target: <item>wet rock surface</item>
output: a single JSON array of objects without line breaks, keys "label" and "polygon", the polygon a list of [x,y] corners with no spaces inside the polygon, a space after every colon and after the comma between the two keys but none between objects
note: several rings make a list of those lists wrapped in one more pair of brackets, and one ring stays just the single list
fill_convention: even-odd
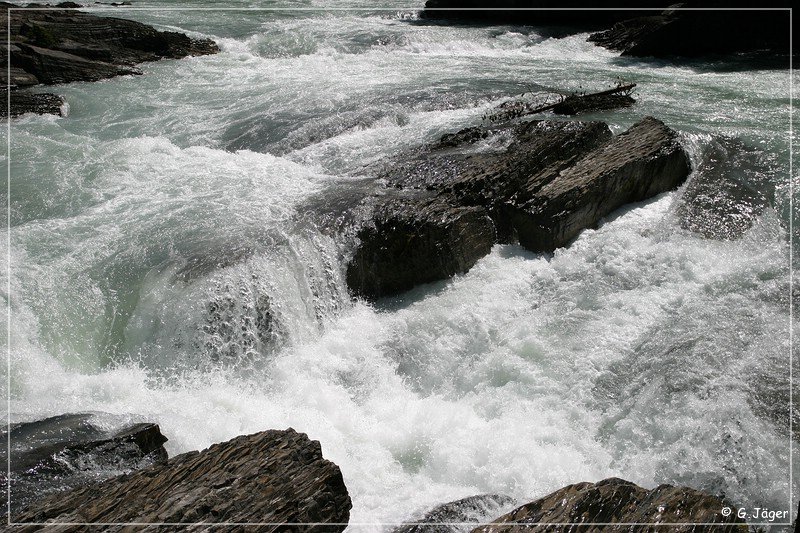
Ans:
[{"label": "wet rock surface", "polygon": [[677,140],[677,134],[657,119],[647,117],[600,147],[587,154],[568,168],[549,168],[523,185],[511,202],[508,210],[512,225],[522,245],[531,251],[551,251],[568,243],[582,230],[594,226],[602,218],[625,204],[644,200],[677,187],[686,179],[690,170],[689,158]]},{"label": "wet rock surface", "polygon": [[[10,116],[19,116],[26,113],[47,114],[63,115],[64,98],[51,93],[36,93],[25,91],[12,91],[11,95]],[[8,94],[5,90],[0,95],[0,107],[6,113],[8,113]]]},{"label": "wet rock surface", "polygon": [[677,211],[679,222],[682,227],[707,238],[731,240],[741,237],[765,211],[773,205],[775,184],[778,180],[764,152],[748,146],[738,139],[719,138],[712,141],[703,154],[696,173],[687,185]]},{"label": "wet rock surface", "polygon": [[[788,13],[780,11],[686,10],[669,9],[659,14],[631,18],[617,23],[608,29],[591,35],[588,40],[609,49],[619,51],[626,56],[649,56],[663,58],[680,56],[689,57],[759,51],[770,51],[789,56]],[[705,2],[685,2],[675,7],[726,7],[730,6]]]},{"label": "wet rock surface", "polygon": [[553,107],[553,113],[563,115],[575,115],[595,111],[609,110],[633,106],[635,101],[631,96],[624,94],[612,94],[608,95],[603,95],[585,96],[571,95],[565,98],[564,101]]},{"label": "wet rock surface", "polygon": [[[238,523],[273,524],[247,527],[254,531],[274,531],[281,524],[307,524],[298,528],[319,531],[342,531],[347,524],[351,503],[338,466],[323,458],[319,442],[310,440],[306,435],[289,429],[284,431],[272,430],[236,438],[199,452],[191,452],[174,457],[167,462],[41,501],[15,517],[15,522],[137,523],[141,524],[172,523],[165,526],[138,525],[138,530],[179,531],[194,523]],[[57,531],[57,527],[30,526],[18,528],[23,531]],[[214,531],[239,531],[243,526],[226,525],[214,527]],[[92,526],[71,526],[69,531],[91,531]],[[125,526],[105,526],[105,531],[122,531]]]},{"label": "wet rock surface", "polygon": [[[2,70],[6,70],[9,55],[13,75],[5,77],[15,91],[38,84],[56,84],[80,81],[94,81],[119,75],[142,74],[134,65],[147,61],[217,53],[219,49],[213,41],[206,39],[195,39],[179,32],[159,31],[145,24],[125,19],[97,16],[73,9],[78,5],[40,6],[35,10],[26,10],[8,3],[0,3],[0,32],[10,35],[10,43],[4,46]],[[28,112],[53,112],[51,108],[33,105]],[[11,115],[25,113],[22,98],[17,97],[19,103]],[[6,114],[8,110],[3,106],[1,113]],[[15,99],[12,95],[12,106]]]},{"label": "wet rock surface", "polygon": [[[93,483],[110,477],[165,461],[168,454],[162,445],[168,440],[161,433],[158,425],[149,423],[124,424],[120,429],[109,431],[99,426],[99,419],[114,422],[112,415],[66,414],[35,422],[12,424],[10,433],[11,451],[11,473],[12,513],[17,512],[42,496]],[[2,435],[0,445],[0,459],[5,464],[8,456],[7,437]],[[0,477],[4,492],[8,483],[5,468]]]},{"label": "wet rock surface", "polygon": [[453,533],[463,531],[469,531],[471,523],[478,524],[487,522],[515,504],[515,500],[508,496],[497,494],[481,494],[438,505],[420,517],[409,520],[409,523],[394,529],[392,533]]},{"label": "wet rock surface", "polygon": [[380,206],[374,214],[373,221],[359,232],[360,243],[347,268],[347,284],[356,295],[374,299],[406,291],[420,284],[444,279],[469,270],[477,260],[489,253],[496,239],[494,224],[482,208],[456,206],[440,200],[408,198],[390,201]]},{"label": "wet rock surface", "polygon": [[[662,485],[650,491],[622,479],[610,478],[596,483],[579,483],[568,486],[492,520],[490,524],[473,529],[473,533],[528,532],[534,531],[563,532],[579,530],[583,532],[627,531],[645,532],[666,530],[656,524],[671,524],[667,530],[677,533],[726,532],[748,532],[748,526],[733,514],[725,518],[720,511],[730,504],[712,495],[686,487]],[[626,526],[622,523],[649,524],[654,525]],[[584,526],[552,525],[546,524],[588,524]]]},{"label": "wet rock surface", "polygon": [[[517,242],[534,252],[550,252],[569,243],[581,230],[595,226],[603,217],[627,203],[640,201],[677,187],[689,174],[689,161],[674,132],[657,119],[647,117],[616,138],[603,122],[532,121],[466,129],[442,139],[379,174],[384,192],[369,199],[374,205],[365,224],[357,233],[355,252],[348,266],[347,283],[354,294],[371,299],[397,294],[418,285],[466,272],[498,242]],[[479,142],[487,145],[477,152],[463,149]],[[491,139],[506,139],[493,144]]]}]

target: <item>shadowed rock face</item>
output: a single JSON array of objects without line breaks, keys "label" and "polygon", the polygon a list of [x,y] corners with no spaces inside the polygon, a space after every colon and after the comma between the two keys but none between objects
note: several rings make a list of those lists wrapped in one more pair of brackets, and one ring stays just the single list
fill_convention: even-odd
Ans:
[{"label": "shadowed rock face", "polygon": [[[213,446],[201,452],[191,452],[174,457],[165,463],[41,501],[14,518],[16,522],[43,522],[47,521],[93,523],[181,523],[186,525],[137,527],[144,530],[173,531],[185,529],[190,523],[271,523],[276,525],[252,526],[249,531],[275,531],[280,523],[315,523],[314,531],[342,531],[347,524],[351,503],[338,466],[322,458],[320,443],[290,429],[284,431],[272,430],[236,438]],[[242,526],[215,526],[214,531],[240,531]],[[72,526],[69,531],[91,531],[91,526]],[[121,531],[124,526],[105,526],[105,531]],[[20,530],[40,532],[42,526],[31,526]]]},{"label": "shadowed rock face", "polygon": [[[580,483],[568,486],[540,499],[522,506],[492,521],[492,525],[486,525],[474,529],[472,533],[549,532],[577,531],[577,526],[549,526],[545,524],[599,524],[580,527],[580,531],[590,533],[610,531],[667,531],[666,527],[656,528],[655,524],[676,524],[669,526],[668,530],[675,533],[728,532],[748,532],[748,527],[733,514],[727,518],[721,514],[722,508],[729,504],[714,496],[690,488],[662,485],[650,491],[629,482],[614,477],[595,483]],[[653,526],[613,526],[620,523],[654,524]],[[706,523],[715,525],[701,526],[694,523]]]},{"label": "shadowed rock face", "polygon": [[[11,446],[11,478],[12,512],[18,512],[24,507],[45,495],[81,486],[167,460],[167,453],[163,446],[167,439],[160,432],[158,425],[147,423],[132,424],[114,432],[105,431],[96,425],[91,414],[66,414],[39,421],[12,425],[10,434]],[[0,460],[5,464],[8,452],[6,435],[0,441]],[[0,476],[0,483],[4,492],[8,482],[5,469]]]},{"label": "shadowed rock face", "polygon": [[[672,57],[676,56],[693,57],[712,54],[727,54],[741,52],[770,50],[777,53],[789,55],[789,11],[669,11],[622,21],[606,30],[592,34],[588,40],[606,48],[619,51],[626,56]],[[709,6],[706,2],[685,2],[684,7]],[[719,7],[730,7],[729,3]]]},{"label": "shadowed rock face", "polygon": [[[11,116],[16,116],[31,112],[39,114],[50,114],[61,115],[64,102],[63,98],[57,95],[49,93],[33,93],[25,91],[11,91]],[[0,92],[0,108],[7,112],[8,106],[8,93],[4,90]]]},{"label": "shadowed rock face", "polygon": [[494,225],[484,209],[473,207],[458,207],[436,199],[401,199],[383,204],[374,215],[374,222],[359,233],[360,244],[347,268],[347,285],[358,295],[370,298],[377,298],[406,291],[419,284],[448,278],[456,274],[465,272],[479,259],[489,253],[496,239]]},{"label": "shadowed rock face", "polygon": [[678,142],[676,133],[652,117],[647,117],[566,169],[550,168],[524,185],[510,204],[509,215],[521,245],[533,251],[551,251],[568,243],[582,230],[593,226],[603,217],[627,203],[641,201],[676,187],[686,179],[690,169],[688,157]]},{"label": "shadowed rock face", "polygon": [[442,504],[432,509],[423,516],[393,530],[392,533],[454,533],[462,531],[469,531],[470,523],[478,524],[487,522],[500,513],[504,509],[508,509],[515,503],[514,499],[508,496],[496,494],[481,494]]}]

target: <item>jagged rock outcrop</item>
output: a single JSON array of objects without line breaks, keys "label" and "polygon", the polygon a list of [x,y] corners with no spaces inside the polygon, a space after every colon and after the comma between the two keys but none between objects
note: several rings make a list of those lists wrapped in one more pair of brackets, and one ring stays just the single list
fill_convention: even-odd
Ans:
[{"label": "jagged rock outcrop", "polygon": [[[646,14],[646,11],[632,11],[631,8],[666,7],[670,2],[647,0],[638,1],[623,0],[614,3],[611,7],[608,3],[592,0],[496,0],[491,3],[479,0],[427,0],[421,18],[431,20],[441,19],[477,23],[494,23],[527,24],[543,26],[562,26],[576,30],[598,28],[634,16]],[[626,10],[615,10],[601,9],[610,7],[628,8]]]},{"label": "jagged rock outcrop", "polygon": [[[11,91],[11,97],[10,116],[18,116],[30,112],[40,114],[50,114],[63,115],[64,99],[60,96],[50,93],[37,93],[26,91]],[[7,114],[8,106],[8,94],[4,89],[0,93],[0,108]]]},{"label": "jagged rock outcrop", "polygon": [[356,295],[372,299],[404,292],[420,284],[445,279],[469,270],[477,260],[489,253],[496,239],[494,226],[484,208],[456,206],[437,199],[399,199],[382,204],[373,215],[373,221],[359,232],[360,243],[347,268],[347,284]]},{"label": "jagged rock outcrop", "polygon": [[[478,126],[444,138],[379,175],[388,188],[384,195],[370,200],[377,203],[369,223],[359,230],[354,255],[348,266],[347,281],[352,293],[371,299],[396,294],[423,283],[439,280],[467,271],[479,259],[488,253],[494,243],[517,241],[531,251],[548,252],[568,244],[581,230],[592,227],[603,217],[627,203],[640,201],[677,187],[689,175],[689,161],[674,132],[659,121],[649,116],[615,138],[603,122],[535,121],[491,127],[482,131]],[[471,153],[463,148],[491,136],[507,138],[500,147]]]},{"label": "jagged rock outcrop", "polygon": [[[550,526],[546,524],[594,524],[579,527],[581,532],[592,533],[615,531],[664,531],[656,524],[671,524],[668,531],[678,533],[718,533],[747,532],[748,528],[734,513],[726,517],[721,512],[723,508],[731,505],[716,497],[690,488],[662,485],[650,491],[629,482],[616,478],[610,478],[596,483],[580,483],[568,486],[492,520],[490,525],[484,525],[474,529],[472,533],[551,532],[575,531],[579,526]],[[612,525],[624,523],[653,524],[653,526],[636,526]]]},{"label": "jagged rock outcrop", "polygon": [[395,528],[391,533],[454,533],[468,529],[462,525],[456,526],[451,524],[480,524],[488,521],[513,505],[516,501],[508,496],[497,494],[481,494],[438,505],[420,517],[412,519],[408,523]]},{"label": "jagged rock outcrop", "polygon": [[551,167],[526,182],[508,204],[508,215],[521,244],[532,251],[551,251],[568,243],[582,230],[593,226],[603,217],[626,204],[643,200],[677,187],[689,175],[690,165],[688,157],[678,141],[676,133],[655,118],[649,116],[566,168]]},{"label": "jagged rock outcrop", "polygon": [[[421,15],[423,19],[490,24],[526,24],[548,28],[556,34],[567,34],[590,29],[602,30],[591,35],[589,40],[610,49],[620,51],[624,55],[669,58],[765,51],[784,55],[788,66],[790,24],[788,9],[781,11],[744,11],[731,9],[731,4],[718,0],[685,0],[681,2],[658,0],[634,2],[615,2],[612,7],[607,3],[591,0],[554,1],[550,0],[501,0],[488,4],[479,0],[428,0]],[[789,2],[772,2],[759,6],[765,8],[790,8]],[[628,8],[624,10],[603,9],[608,7]]]},{"label": "jagged rock outcrop", "polygon": [[[134,64],[166,58],[180,58],[192,55],[212,54],[219,51],[218,46],[210,39],[195,39],[179,32],[159,31],[145,24],[125,19],[97,16],[75,10],[72,5],[42,10],[8,9],[21,7],[0,1],[0,31],[5,36],[10,30],[10,42],[4,46],[2,70],[6,71],[10,54],[12,74],[8,80],[17,92],[20,88],[40,84],[55,84],[79,81],[94,81],[119,75],[142,73]],[[12,115],[24,112],[25,108],[18,105],[12,111]],[[33,106],[27,111],[44,112],[45,108]],[[6,114],[7,110],[4,106],[0,113]]]},{"label": "jagged rock outcrop", "polygon": [[[683,10],[668,9],[661,13],[640,17],[634,17],[617,23],[609,29],[590,35],[588,40],[604,47],[621,52],[625,56],[673,57],[677,56],[694,57],[712,54],[729,54],[741,52],[770,51],[789,57],[789,11]],[[704,2],[688,1],[675,6],[685,7],[730,7],[719,2]]]},{"label": "jagged rock outcrop", "polygon": [[[235,438],[202,451],[182,454],[164,463],[40,501],[15,517],[16,522],[140,523],[172,523],[166,526],[139,526],[144,531],[176,531],[185,529],[189,524],[237,523],[274,524],[248,527],[251,531],[275,531],[279,524],[320,524],[313,531],[342,531],[348,522],[351,502],[339,468],[323,458],[319,442],[311,440],[304,434],[288,429],[284,431],[272,430]],[[213,527],[215,531],[239,531],[243,526],[226,525]],[[21,531],[45,531],[58,529],[31,525]],[[69,531],[90,531],[92,526],[72,526]],[[105,526],[104,531],[122,531],[125,526]]]},{"label": "jagged rock outcrop", "polygon": [[[93,483],[100,480],[165,461],[168,454],[162,445],[168,440],[161,433],[158,425],[147,423],[128,424],[118,430],[110,431],[101,429],[94,420],[95,414],[67,414],[33,422],[12,424],[10,438],[12,452],[10,465],[11,469],[12,513],[20,510],[42,496]],[[4,430],[0,440],[0,460],[5,466],[8,455],[6,432]],[[0,475],[0,488],[5,492],[8,482],[5,467]]]}]

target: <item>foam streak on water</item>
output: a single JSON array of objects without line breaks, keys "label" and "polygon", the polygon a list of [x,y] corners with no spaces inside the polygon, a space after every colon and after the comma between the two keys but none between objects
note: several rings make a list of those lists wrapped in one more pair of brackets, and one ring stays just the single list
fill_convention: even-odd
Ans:
[{"label": "foam streak on water", "polygon": [[[445,501],[488,491],[530,499],[571,483],[617,475],[648,487],[675,482],[709,490],[751,507],[788,508],[788,452],[788,75],[783,71],[627,61],[585,42],[585,34],[556,40],[520,27],[477,28],[423,25],[406,20],[413,9],[393,12],[225,12],[118,12],[153,23],[213,37],[223,46],[219,55],[143,65],[145,75],[56,88],[71,104],[69,118],[27,117],[12,122],[11,230],[12,420],[31,420],[68,412],[101,411],[160,423],[170,454],[201,448],[243,433],[291,426],[321,441],[325,456],[340,465],[354,502],[352,522],[396,522]],[[594,116],[620,131],[648,113],[677,128],[696,162],[714,135],[733,136],[768,154],[777,200],[739,241],[713,241],[682,230],[677,220],[682,189],[624,209],[551,256],[533,255],[515,246],[497,246],[466,275],[413,290],[401,298],[375,306],[350,301],[343,284],[342,248],[307,222],[309,201],[360,183],[364,168],[442,134],[478,122],[490,107],[521,91],[605,88],[619,76],[640,84],[634,108]]]}]

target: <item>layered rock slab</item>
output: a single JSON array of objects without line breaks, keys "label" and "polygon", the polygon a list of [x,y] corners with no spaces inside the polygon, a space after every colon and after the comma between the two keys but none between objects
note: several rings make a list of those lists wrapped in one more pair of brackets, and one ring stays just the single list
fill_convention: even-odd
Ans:
[{"label": "layered rock slab", "polygon": [[626,204],[641,201],[675,188],[685,180],[690,170],[689,158],[678,141],[677,134],[657,119],[647,117],[626,131],[590,153],[568,168],[563,169],[551,168],[544,171],[542,176],[534,176],[524,184],[509,204],[508,213],[521,245],[532,251],[548,252],[568,244],[582,230],[594,226],[600,219]]},{"label": "layered rock slab", "polygon": [[748,532],[748,526],[733,514],[727,517],[722,514],[722,509],[730,504],[712,495],[686,487],[663,485],[649,491],[630,482],[616,478],[610,478],[596,483],[580,483],[567,486],[533,502],[529,503],[493,520],[490,524],[475,528],[472,533],[495,533],[566,532],[579,530],[586,533],[596,533],[613,531],[636,532],[654,532],[667,530],[678,533],[719,533]]},{"label": "layered rock slab", "polygon": [[[123,473],[149,466],[167,460],[167,453],[163,446],[167,439],[161,432],[158,425],[150,423],[123,423],[120,427],[116,417],[100,413],[63,414],[39,421],[11,424],[10,433],[0,436],[0,460],[4,465],[8,459],[8,443],[11,443],[10,472],[12,513],[17,512],[43,496],[96,482]],[[106,418],[105,422],[119,427],[114,430],[107,430],[100,427],[95,417]],[[9,480],[5,469],[0,475],[0,487],[4,492],[8,487]]]},{"label": "layered rock slab", "polygon": [[463,526],[472,523],[481,524],[514,505],[515,500],[509,496],[498,494],[480,494],[441,504],[435,507],[420,517],[412,520],[394,529],[391,533],[454,533],[465,530]]},{"label": "layered rock slab", "polygon": [[357,249],[347,268],[347,284],[357,295],[372,299],[404,292],[420,284],[444,279],[469,270],[477,260],[489,253],[496,240],[494,225],[484,209],[477,207],[460,207],[435,199],[408,199],[393,201],[380,206],[374,215],[374,222],[361,230]]},{"label": "layered rock slab", "polygon": [[[139,523],[138,530],[179,531],[192,524],[202,523],[205,529],[215,523],[229,523],[214,527],[215,531],[242,530],[242,523],[261,524],[247,528],[256,531],[272,531],[291,528],[280,524],[307,524],[296,528],[318,531],[342,531],[348,522],[351,501],[338,466],[322,457],[320,443],[290,428],[284,431],[272,430],[236,438],[199,452],[190,452],[174,457],[167,462],[41,501],[14,518],[15,523],[36,523],[51,522],[84,524],[105,523],[105,531],[122,531],[125,526],[112,524]],[[63,530],[56,527],[32,525],[22,531]],[[91,531],[93,526],[77,525],[68,527],[68,531]],[[147,525],[157,523],[172,524],[163,526]]]},{"label": "layered rock slab", "polygon": [[[35,9],[21,9],[21,6],[0,2],[0,33],[9,36],[8,43],[4,44],[3,62],[0,69],[7,72],[3,79],[12,87],[12,116],[26,112],[45,113],[59,113],[58,106],[40,104],[42,97],[27,98],[20,96],[23,88],[39,84],[55,84],[79,81],[95,81],[120,75],[142,74],[134,64],[166,58],[180,58],[192,55],[204,55],[219,52],[218,45],[209,39],[195,39],[179,32],[161,31],[140,22],[117,18],[96,16],[73,9],[72,3],[63,7],[39,6]],[[8,110],[4,105],[0,110],[0,116],[8,115]]]}]

